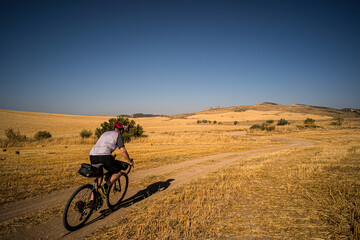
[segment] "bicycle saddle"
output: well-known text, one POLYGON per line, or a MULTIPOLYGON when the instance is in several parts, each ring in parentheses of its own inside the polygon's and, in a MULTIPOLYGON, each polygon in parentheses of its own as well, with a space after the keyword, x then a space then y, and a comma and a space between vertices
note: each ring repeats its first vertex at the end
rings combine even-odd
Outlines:
POLYGON ((98 163, 100 164, 91 164, 92 166, 99 169, 99 168, 103 167, 103 163, 98 163))

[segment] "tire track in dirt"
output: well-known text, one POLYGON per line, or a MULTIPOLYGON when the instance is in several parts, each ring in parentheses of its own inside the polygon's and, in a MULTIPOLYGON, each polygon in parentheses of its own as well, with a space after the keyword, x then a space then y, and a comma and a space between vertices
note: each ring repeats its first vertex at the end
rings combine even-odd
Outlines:
MULTIPOLYGON (((292 149, 298 147, 304 147, 312 145, 313 143, 297 140, 275 138, 288 143, 284 146, 258 150, 252 150, 241 152, 233 152, 204 157, 194 160, 159 167, 151 169, 138 171, 130 174, 130 189, 127 194, 128 199, 136 199, 136 196, 141 196, 140 192, 145 193, 147 189, 131 189, 131 182, 135 181, 150 175, 157 175, 166 173, 186 167, 186 169, 173 174, 167 178, 172 179, 170 184, 166 190, 170 190, 175 188, 182 184, 206 173, 217 169, 238 160, 244 160, 268 153, 277 152, 284 150, 292 149), (200 164, 210 160, 218 160, 217 162, 200 165, 200 164)), ((63 228, 61 216, 39 225, 33 226, 29 229, 19 232, 14 235, 8 236, 4 239, 79 239, 90 234, 98 228, 106 226, 112 226, 114 222, 130 208, 134 204, 139 201, 129 202, 128 200, 128 204, 113 212, 107 209, 106 205, 99 211, 95 212, 84 227, 74 232, 69 232, 63 228)), ((0 218, 1 222, 36 211, 61 204, 66 204, 67 200, 71 194, 77 187, 72 188, 56 192, 46 196, 33 198, 9 204, 0 208, 0 218)), ((142 196, 144 201, 148 197, 152 196, 142 196)))
MULTIPOLYGON (((39 196, 34 197, 6 204, 0 207, 0 223, 7 221, 14 218, 23 216, 40 210, 49 208, 63 203, 64 206, 70 196, 79 186, 78 186, 54 192, 47 195, 39 196)), ((179 163, 162 166, 155 168, 144 170, 140 170, 130 174, 130 184, 140 179, 150 175, 161 174, 176 170, 188 166, 195 165, 207 160, 212 159, 217 160, 237 153, 223 153, 216 155, 212 156, 208 156, 193 160, 179 163)), ((89 184, 91 181, 89 179, 89 184)))

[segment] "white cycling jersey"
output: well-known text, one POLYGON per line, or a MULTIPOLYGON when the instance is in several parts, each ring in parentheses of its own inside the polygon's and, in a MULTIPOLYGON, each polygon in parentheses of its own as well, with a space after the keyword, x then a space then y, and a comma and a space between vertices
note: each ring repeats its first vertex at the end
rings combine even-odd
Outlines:
POLYGON ((117 146, 119 149, 123 147, 124 147, 123 139, 121 134, 115 131, 110 131, 103 133, 100 137, 97 142, 91 150, 89 154, 93 156, 102 155, 111 155, 114 150, 115 150, 117 146))

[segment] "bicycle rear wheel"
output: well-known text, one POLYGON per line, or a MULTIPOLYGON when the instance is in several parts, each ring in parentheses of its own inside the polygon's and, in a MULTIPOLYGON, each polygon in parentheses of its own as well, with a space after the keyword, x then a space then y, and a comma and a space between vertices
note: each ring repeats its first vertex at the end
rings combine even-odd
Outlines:
MULTIPOLYGON (((84 223, 88 220, 92 213, 95 208, 90 203, 91 196, 93 192, 93 186, 90 184, 86 184, 77 189, 71 196, 66 204, 65 209, 63 215, 63 222, 64 226, 67 230, 72 231, 76 230, 82 227, 84 223)), ((94 197, 95 199, 95 194, 94 197)))
POLYGON ((127 191, 128 185, 128 177, 126 173, 122 173, 119 179, 114 183, 112 185, 109 190, 107 199, 107 203, 108 207, 112 209, 116 207, 121 201, 124 197, 127 191))

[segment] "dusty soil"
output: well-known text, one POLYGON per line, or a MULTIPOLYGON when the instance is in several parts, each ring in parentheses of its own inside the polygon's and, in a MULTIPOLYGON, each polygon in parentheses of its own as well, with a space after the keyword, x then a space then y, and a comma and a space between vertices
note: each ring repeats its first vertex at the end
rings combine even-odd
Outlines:
MULTIPOLYGON (((154 197, 158 194, 161 194, 161 189, 167 191, 175 188, 182 184, 202 175, 236 161, 250 161, 254 157, 264 154, 312 145, 312 143, 298 140, 282 139, 286 144, 283 146, 266 149, 262 149, 240 152, 233 152, 204 157, 190 161, 169 165, 151 169, 138 171, 130 174, 130 186, 123 205, 117 211, 110 211, 105 204, 102 209, 94 213, 83 228, 73 232, 67 231, 63 226, 61 217, 57 217, 42 224, 36 225, 19 232, 15 234, 1 237, 3 239, 80 239, 90 234, 100 227, 109 226, 135 204, 140 201, 146 201, 147 198, 154 197), (131 187, 131 183, 148 176, 155 175, 161 175, 169 173, 168 180, 165 182, 152 184, 144 189, 131 187), (151 190, 150 186, 157 186, 158 190, 151 190)), ((70 195, 79 186, 52 193, 48 195, 31 198, 4 205, 0 207, 0 223, 43 209, 50 208, 61 204, 65 205, 70 195)))

